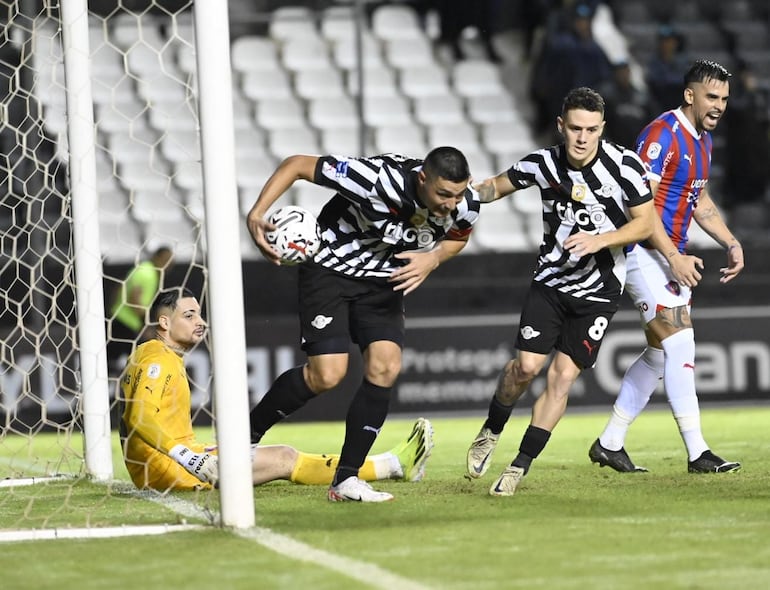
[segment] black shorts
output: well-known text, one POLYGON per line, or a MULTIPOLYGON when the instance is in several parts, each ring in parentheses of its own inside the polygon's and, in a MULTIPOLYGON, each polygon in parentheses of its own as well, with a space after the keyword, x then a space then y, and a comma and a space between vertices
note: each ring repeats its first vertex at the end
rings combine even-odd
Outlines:
POLYGON ((569 296, 555 289, 533 281, 526 299, 521 316, 516 344, 517 349, 546 355, 555 349, 569 356, 581 368, 592 367, 595 363, 601 343, 611 320, 619 306, 620 296, 610 302, 596 302, 569 296))
POLYGON ((392 341, 402 347, 405 331, 404 298, 402 291, 393 291, 393 285, 382 279, 370 279, 352 278, 315 265, 302 265, 299 269, 299 301, 302 348, 309 356, 349 352, 350 342, 356 343, 362 351, 372 342, 383 340, 392 341))

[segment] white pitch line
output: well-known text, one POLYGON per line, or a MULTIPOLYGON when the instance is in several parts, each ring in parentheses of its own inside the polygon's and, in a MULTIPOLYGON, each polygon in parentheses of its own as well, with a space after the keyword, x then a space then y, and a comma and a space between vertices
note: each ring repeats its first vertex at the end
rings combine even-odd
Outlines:
MULTIPOLYGON (((363 583, 371 587, 389 590, 396 588, 400 590, 428 590, 429 587, 388 571, 376 565, 328 552, 306 544, 290 537, 263 527, 256 527, 248 529, 228 529, 234 534, 242 538, 253 541, 268 549, 293 560, 307 562, 326 568, 363 583)), ((192 517, 200 517, 200 507, 178 498, 160 495, 149 497, 145 495, 145 498, 162 505, 183 516, 192 517)), ((212 512, 208 515, 216 522, 220 521, 219 513, 212 512)))

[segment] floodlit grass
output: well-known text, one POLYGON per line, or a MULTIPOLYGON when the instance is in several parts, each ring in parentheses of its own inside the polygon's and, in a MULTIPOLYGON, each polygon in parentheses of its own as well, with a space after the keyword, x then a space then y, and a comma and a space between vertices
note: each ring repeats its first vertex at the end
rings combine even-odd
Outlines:
MULTIPOLYGON (((378 482, 377 487, 395 493, 396 501, 382 505, 334 504, 325 500, 325 489, 278 482, 255 488, 257 525, 323 551, 384 569, 423 587, 447 589, 537 588, 562 589, 683 589, 766 588, 770 577, 770 407, 711 408, 703 411, 704 433, 717 453, 745 464, 742 473, 719 475, 687 474, 684 448, 668 410, 649 410, 633 425, 627 447, 634 461, 651 469, 648 474, 622 474, 590 464, 586 451, 606 423, 608 409, 600 413, 568 413, 514 498, 492 498, 486 493, 494 478, 514 456, 529 415, 517 411, 505 431, 489 473, 480 482, 463 479, 466 448, 481 426, 481 418, 434 419, 436 446, 424 481, 416 484, 394 481, 378 482)), ((358 582, 330 569, 290 558, 230 532, 214 529, 159 536, 93 540, 60 540, 0 544, 3 589, 168 588, 192 583, 229 588, 360 587, 358 582)), ((0 529, 180 522, 181 517, 158 504, 81 480, 8 490, 0 488, 0 529)), ((310 452, 336 452, 344 435, 342 423, 278 425, 267 435, 264 443, 287 443, 310 452)), ((410 430, 411 420, 389 419, 374 450, 382 451, 397 443, 410 430)), ((216 509, 216 499, 208 495, 178 494, 180 498, 216 509)), ((7 438, 0 446, 0 455, 10 447, 7 438)), ((116 477, 126 477, 123 469, 116 469, 116 477)))

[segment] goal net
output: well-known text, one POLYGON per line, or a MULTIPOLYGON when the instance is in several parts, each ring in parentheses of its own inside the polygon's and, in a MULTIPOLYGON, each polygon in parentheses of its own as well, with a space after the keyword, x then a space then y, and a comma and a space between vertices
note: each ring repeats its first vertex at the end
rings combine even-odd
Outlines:
MULTIPOLYGON (((115 315, 113 299, 122 289, 129 271, 163 245, 173 250, 173 262, 160 273, 160 288, 186 286, 196 293, 204 310, 208 308, 208 279, 204 200, 193 10, 193 2, 153 0, 142 3, 88 2, 87 39, 93 117, 92 136, 96 186, 85 186, 96 195, 95 219, 84 215, 72 183, 84 181, 85 157, 70 150, 72 127, 78 116, 72 109, 74 76, 65 75, 66 50, 77 42, 63 34, 61 2, 0 0, 0 265, 0 487, 0 529, 36 529, 63 526, 103 527, 135 522, 137 510, 125 501, 132 488, 123 463, 118 433, 117 378, 127 355, 108 358, 108 350, 84 347, 83 323, 95 309, 105 308, 101 323, 108 339, 113 338, 115 315), (93 442, 85 439, 90 368, 106 357, 109 362, 108 382, 109 444, 112 474, 107 486, 94 484, 87 456, 93 442), (98 284, 81 284, 94 253, 78 244, 78 231, 98 235, 98 284), (72 522, 72 508, 83 514, 72 522)), ((209 355, 204 345, 190 353, 187 363, 192 392, 193 421, 206 433, 213 420, 209 355)), ((217 493, 202 493, 187 499, 204 507, 219 503, 217 493)), ((151 515, 142 509, 142 523, 167 522, 168 514, 151 515)))

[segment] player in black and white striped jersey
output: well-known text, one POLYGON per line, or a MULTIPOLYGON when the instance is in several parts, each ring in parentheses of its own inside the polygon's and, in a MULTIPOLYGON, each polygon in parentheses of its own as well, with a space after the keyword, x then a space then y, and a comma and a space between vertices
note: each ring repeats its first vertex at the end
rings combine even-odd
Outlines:
POLYGON ((328 499, 379 502, 392 499, 392 494, 376 491, 358 478, 358 471, 386 419, 391 391, 400 370, 404 328, 404 296, 418 287, 436 267, 461 251, 467 241, 480 209, 478 193, 469 186, 470 174, 465 156, 453 147, 435 148, 422 160, 391 154, 363 158, 295 155, 284 160, 267 182, 247 218, 250 234, 265 257, 278 265, 278 256, 265 239, 265 232, 274 228, 263 215, 298 180, 309 181, 336 191, 317 217, 322 234, 321 247, 312 260, 299 267, 299 295, 302 347, 308 357, 307 364, 291 369, 279 376, 251 414, 252 442, 257 443, 269 428, 319 394, 338 385, 347 373, 350 341, 356 342, 364 358, 364 379, 350 406, 346 421, 346 434, 337 471, 328 493, 328 499))
POLYGON ((598 93, 588 88, 570 90, 556 123, 564 143, 531 153, 504 172, 477 185, 482 202, 491 202, 529 186, 538 186, 542 197, 544 234, 532 283, 522 311, 516 345, 518 355, 505 366, 490 404, 488 417, 468 451, 467 461, 468 477, 479 478, 488 470, 491 455, 515 404, 544 366, 549 354, 555 352, 548 371, 546 389, 533 406, 531 422, 522 439, 518 455, 489 490, 492 496, 510 496, 544 447, 566 408, 570 388, 582 370, 593 366, 608 325, 619 305, 626 274, 624 246, 644 239, 652 233, 655 215, 643 164, 634 152, 601 139, 604 126, 604 101, 598 93))

